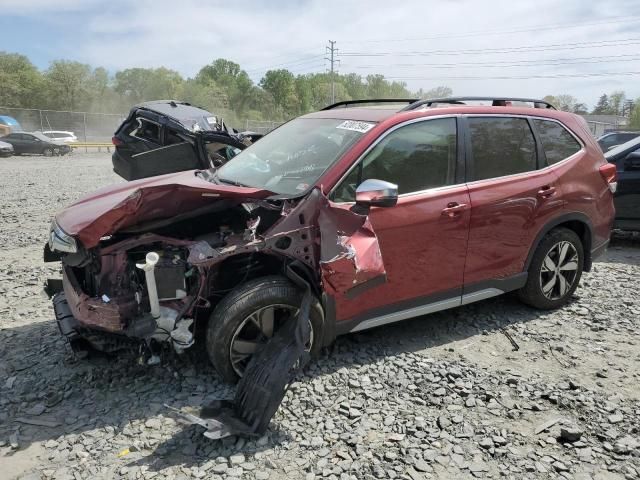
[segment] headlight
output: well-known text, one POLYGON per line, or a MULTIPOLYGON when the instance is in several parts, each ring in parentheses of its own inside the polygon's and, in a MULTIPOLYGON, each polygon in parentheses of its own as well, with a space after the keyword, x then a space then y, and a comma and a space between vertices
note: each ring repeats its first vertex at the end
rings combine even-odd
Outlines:
POLYGON ((49 247, 51 251, 56 251, 74 253, 78 251, 76 240, 71 236, 65 233, 59 226, 54 219, 52 222, 49 237, 49 247))

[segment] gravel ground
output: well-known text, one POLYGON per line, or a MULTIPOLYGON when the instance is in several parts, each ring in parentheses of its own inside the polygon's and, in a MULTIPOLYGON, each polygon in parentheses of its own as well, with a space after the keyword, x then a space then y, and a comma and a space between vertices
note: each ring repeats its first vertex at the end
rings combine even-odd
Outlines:
POLYGON ((105 153, 57 159, 22 157, 0 160, 1 227, 0 312, 0 477, 29 479, 142 478, 350 479, 391 478, 405 479, 491 477, 523 478, 634 479, 640 476, 640 343, 637 320, 640 313, 640 236, 617 233, 607 257, 597 262, 566 309, 543 314, 520 305, 511 295, 339 339, 289 391, 266 436, 254 441, 232 438, 215 442, 202 437, 200 427, 179 425, 162 404, 183 408, 195 407, 210 399, 232 396, 232 388, 221 383, 199 350, 154 367, 139 366, 130 358, 95 358, 74 361, 57 331, 50 302, 41 294, 41 282, 58 268, 42 263, 42 249, 52 214, 83 193, 117 180, 105 153), (521 347, 515 352, 505 332, 521 347))

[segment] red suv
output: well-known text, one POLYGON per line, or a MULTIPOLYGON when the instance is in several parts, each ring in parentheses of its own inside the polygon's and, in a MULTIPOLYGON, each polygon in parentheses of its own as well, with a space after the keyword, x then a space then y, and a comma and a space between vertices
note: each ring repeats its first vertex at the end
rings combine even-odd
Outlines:
POLYGON ((150 362, 156 360, 164 345, 181 352, 201 337, 214 366, 227 381, 240 377, 252 355, 287 319, 297 315, 306 283, 314 294, 309 319, 312 328, 308 347, 313 352, 331 343, 336 336, 474 302, 514 290, 525 303, 541 309, 555 308, 565 304, 577 287, 582 273, 606 249, 614 215, 615 166, 608 164, 581 117, 556 110, 539 100, 492 98, 489 105, 472 105, 487 98, 470 97, 424 101, 377 100, 385 107, 357 107, 362 101, 343 102, 288 122, 217 169, 180 172, 106 187, 80 200, 55 216, 44 261, 62 261, 63 280, 49 281, 59 328, 76 350, 91 347, 110 352, 127 348, 145 351, 150 362))

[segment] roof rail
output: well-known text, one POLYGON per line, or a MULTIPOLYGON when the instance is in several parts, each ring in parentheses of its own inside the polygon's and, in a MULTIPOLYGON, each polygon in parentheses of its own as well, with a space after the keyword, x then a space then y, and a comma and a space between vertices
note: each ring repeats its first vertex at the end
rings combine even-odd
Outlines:
POLYGON ((491 101, 494 106, 505 106, 499 104, 503 102, 524 102, 533 103, 534 108, 556 109, 553 105, 546 101, 542 100, 525 98, 501 97, 467 96, 469 97, 454 97, 422 100, 416 101, 404 108, 400 111, 411 111, 423 106, 429 107, 436 103, 463 104, 467 101, 491 101))
POLYGON ((336 102, 321 109, 322 111, 336 109, 334 108, 342 107, 346 108, 350 105, 355 105, 371 103, 406 103, 411 104, 421 101, 418 99, 400 99, 384 98, 382 99, 359 99, 336 102))

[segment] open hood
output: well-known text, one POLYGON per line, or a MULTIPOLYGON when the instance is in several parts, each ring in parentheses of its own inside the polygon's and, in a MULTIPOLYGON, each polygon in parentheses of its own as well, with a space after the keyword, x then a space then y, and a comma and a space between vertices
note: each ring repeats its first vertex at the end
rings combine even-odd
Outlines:
POLYGON ((195 171, 186 171, 108 186, 98 190, 82 198, 56 215, 56 222, 65 232, 78 238, 84 248, 91 248, 97 245, 102 237, 114 234, 121 229, 144 222, 167 218, 205 207, 220 199, 263 199, 273 194, 269 191, 250 188, 215 184, 198 177, 195 171))

